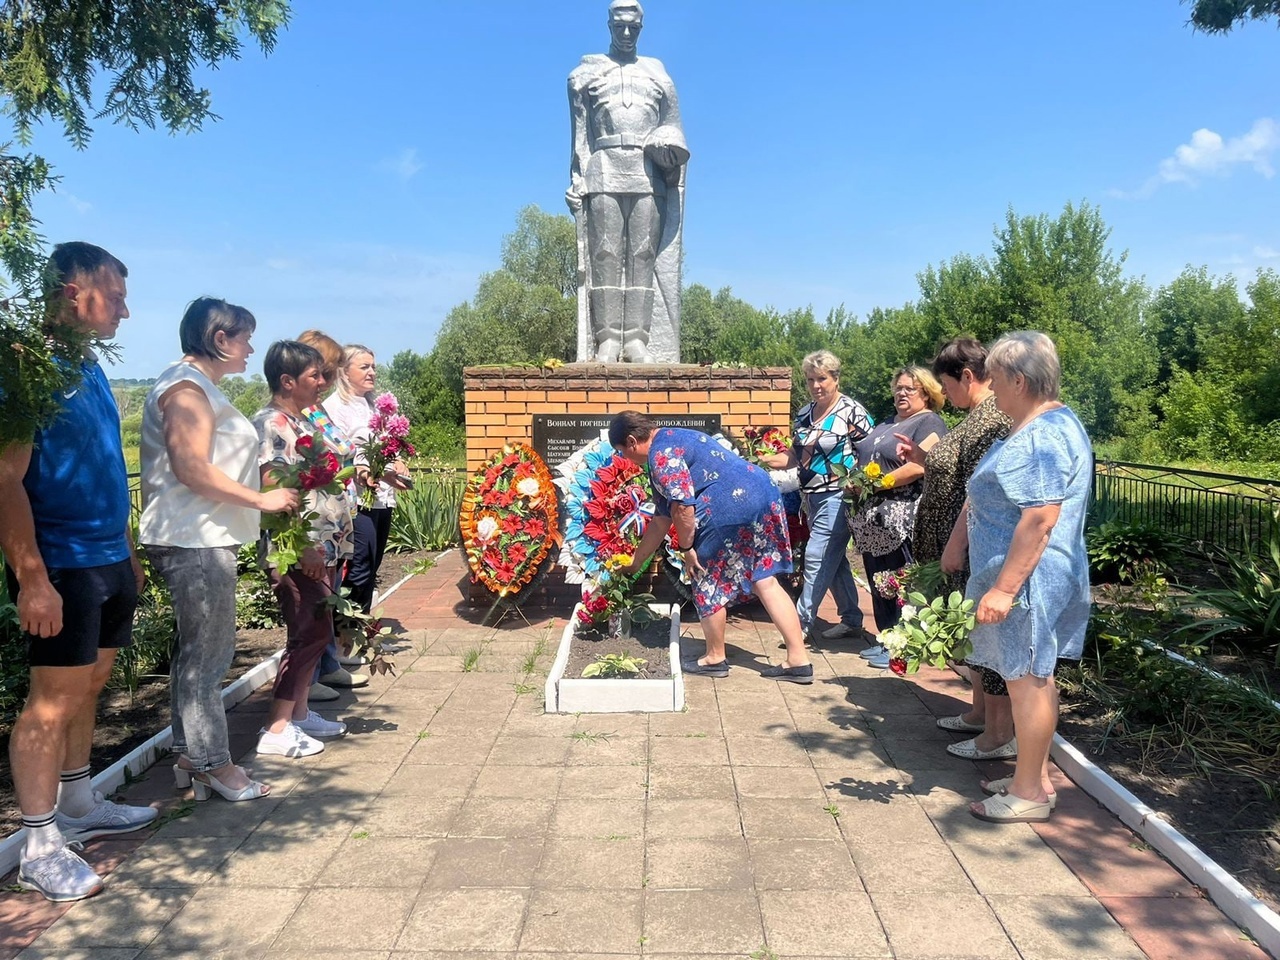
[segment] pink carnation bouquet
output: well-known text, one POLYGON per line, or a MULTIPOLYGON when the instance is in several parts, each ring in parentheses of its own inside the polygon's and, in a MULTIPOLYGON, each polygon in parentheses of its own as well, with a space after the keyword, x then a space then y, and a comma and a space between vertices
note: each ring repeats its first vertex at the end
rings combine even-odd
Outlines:
MULTIPOLYGON (((370 482, 380 480, 385 476, 388 466, 395 460, 416 455, 416 450, 407 438, 410 427, 409 419, 400 413, 397 399, 392 393, 387 392, 378 396, 374 402, 375 411, 369 421, 370 435, 361 448, 369 470, 370 482)), ((360 495, 361 505, 368 509, 373 506, 374 488, 366 484, 360 495)))

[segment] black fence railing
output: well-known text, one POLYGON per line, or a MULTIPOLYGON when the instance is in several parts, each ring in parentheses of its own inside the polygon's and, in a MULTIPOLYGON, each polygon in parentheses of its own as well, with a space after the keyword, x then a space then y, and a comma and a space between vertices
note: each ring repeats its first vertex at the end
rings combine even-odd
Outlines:
POLYGON ((1145 464, 1099 460, 1095 466, 1093 514, 1096 522, 1117 519, 1126 522, 1145 522, 1169 534, 1230 551, 1244 551, 1264 539, 1273 520, 1272 507, 1280 496, 1280 481, 1145 464))

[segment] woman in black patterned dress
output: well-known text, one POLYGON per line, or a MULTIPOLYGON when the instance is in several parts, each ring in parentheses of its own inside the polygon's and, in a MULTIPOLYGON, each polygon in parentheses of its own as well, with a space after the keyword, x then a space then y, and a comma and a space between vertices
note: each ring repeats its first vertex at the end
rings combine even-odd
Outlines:
MULTIPOLYGON (((974 338, 962 337, 945 344, 931 365, 953 407, 970 411, 963 421, 925 452, 900 436, 899 457, 922 464, 925 468, 923 492, 918 505, 912 542, 914 559, 921 563, 939 560, 966 498, 966 485, 978 462, 996 440, 1006 436, 1010 423, 1009 417, 997 409, 986 371, 986 348, 974 338)), ((950 746, 960 749, 960 757, 973 753, 997 753, 1013 740, 1012 714, 1004 682, 995 674, 970 668, 973 685, 973 706, 966 714, 938 719, 939 728, 981 735, 972 740, 950 746)), ((958 574, 944 575, 944 595, 956 590, 963 592, 968 575, 967 567, 958 574)))

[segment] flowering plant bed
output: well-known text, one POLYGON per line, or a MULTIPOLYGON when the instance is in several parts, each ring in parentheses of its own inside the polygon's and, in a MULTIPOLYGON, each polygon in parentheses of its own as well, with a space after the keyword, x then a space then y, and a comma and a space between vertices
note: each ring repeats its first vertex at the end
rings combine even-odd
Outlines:
POLYGON ((557 654, 545 686, 545 712, 573 713, 654 712, 680 711, 684 708, 684 686, 679 664, 680 619, 678 606, 653 603, 654 620, 636 630, 630 639, 590 640, 582 632, 577 615, 580 605, 564 628, 557 654), (647 676, 581 678, 582 671, 599 657, 619 655, 647 660, 643 669, 647 676), (665 669, 667 677, 656 676, 665 669))

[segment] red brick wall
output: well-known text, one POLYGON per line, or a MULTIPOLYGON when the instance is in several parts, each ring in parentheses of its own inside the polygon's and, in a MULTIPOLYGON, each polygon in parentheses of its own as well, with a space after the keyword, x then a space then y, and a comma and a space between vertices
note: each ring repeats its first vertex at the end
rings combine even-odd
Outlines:
POLYGON ((745 426, 790 426, 791 369, 787 368, 717 368, 692 365, 659 365, 576 363, 553 368, 526 366, 485 366, 464 368, 467 470, 474 473, 506 441, 532 442, 532 417, 536 414, 607 414, 630 408, 654 414, 719 414, 724 430, 740 435, 745 426))

